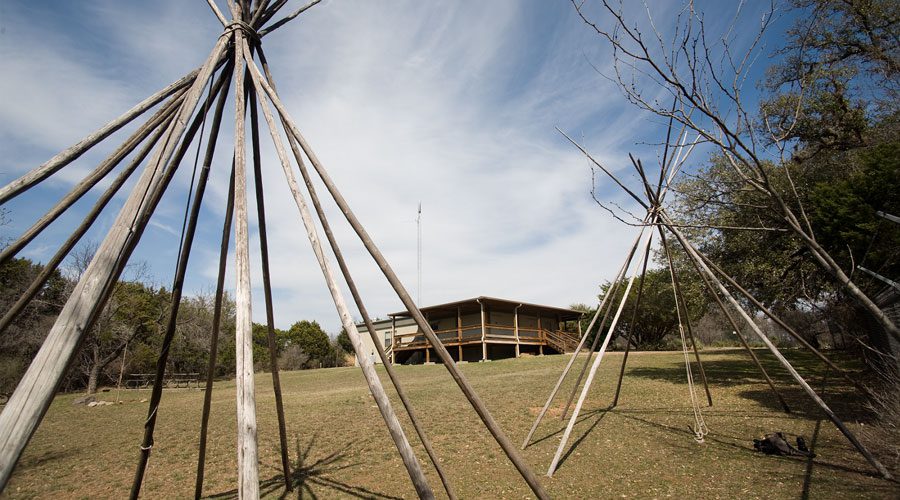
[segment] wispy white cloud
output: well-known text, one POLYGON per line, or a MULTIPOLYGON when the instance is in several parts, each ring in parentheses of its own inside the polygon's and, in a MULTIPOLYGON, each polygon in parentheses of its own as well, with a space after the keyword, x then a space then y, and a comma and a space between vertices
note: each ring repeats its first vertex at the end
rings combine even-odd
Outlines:
MULTIPOLYGON (((368 230, 416 297, 416 206, 422 201, 424 252, 423 303, 434 303, 483 294, 563 306, 576 302, 593 302, 599 283, 612 277, 635 230, 610 219, 590 198, 590 171, 584 158, 554 130, 555 126, 586 142, 596 157, 616 170, 626 167, 626 153, 657 124, 624 104, 614 87, 591 66, 608 71, 609 57, 565 2, 326 2, 264 39, 267 55, 287 107, 368 230)), ((107 2, 87 3, 80 24, 68 24, 60 34, 29 22, 27 9, 14 12, 0 47, 7 68, 0 80, 0 92, 22 98, 0 102, 0 170, 21 170, 27 164, 39 162, 203 61, 220 28, 202 2, 169 2, 148 5, 107 2), (78 49, 73 43, 93 30, 102 30, 102 49, 78 49), (31 163, 9 160, 10 153, 31 163), (20 143, 33 143, 26 153, 20 143)), ((334 332, 340 326, 265 130, 263 156, 276 319, 281 327, 303 318, 315 319, 334 332)), ((199 230, 188 286, 199 292, 214 283, 230 162, 231 128, 225 124, 199 230)), ((159 207, 153 225, 133 258, 148 260, 161 283, 169 280, 191 172, 188 160, 159 207)), ((373 315, 398 311, 401 305, 331 203, 326 205, 333 225, 373 315)), ((38 212, 48 191, 39 191, 14 205, 21 218, 38 212)), ((255 319, 264 317, 258 260, 253 277, 255 319)), ((68 186, 91 164, 85 161, 57 181, 68 186)), ((60 237, 67 228, 57 227, 38 246, 60 237)), ((258 235, 253 233, 252 254, 258 259, 258 235)), ((607 194, 628 205, 612 188, 607 194)))

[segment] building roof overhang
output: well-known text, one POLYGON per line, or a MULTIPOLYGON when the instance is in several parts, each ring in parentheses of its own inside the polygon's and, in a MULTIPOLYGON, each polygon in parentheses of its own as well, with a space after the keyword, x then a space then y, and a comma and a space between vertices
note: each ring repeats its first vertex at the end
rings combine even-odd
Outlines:
MULTIPOLYGON (((474 312, 480 312, 482 304, 489 306, 493 310, 507 310, 511 313, 517 309, 520 314, 535 314, 540 313, 547 316, 558 316, 560 320, 567 321, 579 319, 583 315, 582 311, 570 309, 485 296, 478 297, 420 308, 423 314, 427 314, 431 317, 447 315, 466 314, 474 312)), ((409 318, 410 314, 406 311, 390 313, 388 318, 409 318)))

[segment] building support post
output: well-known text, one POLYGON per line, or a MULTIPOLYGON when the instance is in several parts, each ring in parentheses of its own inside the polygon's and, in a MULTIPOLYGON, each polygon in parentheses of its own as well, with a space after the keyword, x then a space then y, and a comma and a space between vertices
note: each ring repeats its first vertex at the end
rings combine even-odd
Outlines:
MULTIPOLYGON (((582 336, 581 318, 583 317, 584 313, 582 313, 582 314, 576 321, 576 325, 578 337, 581 338, 582 336)), ((578 351, 576 349, 575 355, 577 355, 578 351)))
POLYGON ((520 341, 519 337, 518 316, 518 310, 522 305, 521 303, 514 308, 514 332, 516 344, 515 345, 515 357, 518 358, 520 357, 520 341))
POLYGON ((396 317, 392 315, 391 320, 391 328, 390 332, 391 338, 391 354, 390 361, 392 365, 395 364, 396 340, 395 341, 396 329, 396 317))
POLYGON ((486 328, 485 307, 481 299, 476 299, 480 305, 481 323, 481 333, 482 355, 482 361, 486 361, 487 357, 486 334, 486 328))
POLYGON ((540 311, 538 311, 537 316, 537 326, 539 338, 539 355, 543 356, 544 352, 543 351, 544 343, 546 340, 543 333, 541 318, 540 311))
POLYGON ((457 323, 458 345, 458 362, 464 361, 463 360, 462 333, 461 308, 459 305, 457 308, 457 323))
MULTIPOLYGON (((426 342, 425 353, 425 363, 430 363, 430 350, 426 342)), ((426 319, 429 323, 430 325, 430 318, 428 312, 424 313, 426 319)), ((439 336, 438 339, 440 340, 439 336)))

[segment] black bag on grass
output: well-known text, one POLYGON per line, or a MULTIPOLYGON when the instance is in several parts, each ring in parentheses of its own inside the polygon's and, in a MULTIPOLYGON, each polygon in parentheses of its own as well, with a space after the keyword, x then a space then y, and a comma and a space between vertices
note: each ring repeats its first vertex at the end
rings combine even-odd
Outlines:
POLYGON ((816 457, 813 453, 809 451, 804 438, 799 436, 797 438, 797 448, 793 447, 786 439, 783 433, 777 431, 776 433, 768 434, 762 439, 754 439, 754 448, 757 450, 767 454, 786 456, 803 456, 811 458, 816 457))

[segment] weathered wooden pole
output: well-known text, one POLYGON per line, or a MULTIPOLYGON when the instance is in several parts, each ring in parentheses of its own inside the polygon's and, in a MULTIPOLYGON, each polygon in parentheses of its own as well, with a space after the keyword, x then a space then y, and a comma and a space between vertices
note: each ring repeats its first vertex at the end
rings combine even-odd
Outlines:
POLYGON ((650 246, 647 246, 644 258, 636 302, 635 306, 625 343, 625 349, 619 372, 615 393, 610 407, 613 408, 617 406, 625 371, 626 366, 630 351, 632 337, 637 316, 642 300, 645 283, 646 271, 649 259, 650 246))
POLYGON ((167 118, 173 115, 182 101, 183 91, 181 91, 152 116, 147 122, 142 125, 111 154, 105 159, 90 173, 72 188, 69 193, 65 196, 18 238, 0 252, 0 266, 15 255, 88 191, 92 188, 112 170, 144 140, 152 135, 160 126, 168 123, 167 118))
MULTIPOLYGON (((192 84, 178 113, 167 132, 168 138, 157 150, 132 192, 47 336, 45 341, 0 415, 0 490, 5 486, 22 451, 40 422, 85 334, 91 328, 144 229, 170 178, 164 169, 187 125, 187 120, 193 112, 203 89, 225 48, 225 39, 220 39, 192 84)), ((78 156, 70 152, 68 156, 78 156)))
POLYGON ((275 30, 291 20, 295 18, 311 7, 321 2, 321 0, 313 0, 280 20, 265 28, 259 31, 259 36, 261 38, 275 30))
MULTIPOLYGON (((245 128, 245 61, 242 48, 246 42, 242 25, 235 25, 231 31, 234 45, 235 113, 234 141, 235 155, 235 215, 236 319, 235 347, 236 351, 236 393, 238 436, 237 444, 238 470, 238 498, 254 499, 259 497, 257 428, 254 379, 250 270, 249 268, 249 233, 247 215, 245 128)), ((232 7, 233 20, 241 20, 242 2, 233 2, 232 7)))
POLYGON ((85 137, 77 143, 64 150, 40 166, 6 185, 0 189, 0 204, 3 204, 40 182, 79 157, 86 151, 127 124, 132 120, 174 93, 193 84, 199 73, 204 68, 198 68, 147 98, 133 107, 117 118, 85 137))
POLYGON ((276 344, 273 306, 269 262, 267 230, 262 173, 258 119, 258 115, 255 90, 249 88, 248 96, 249 100, 252 148, 252 155, 254 171, 254 180, 257 210, 259 242, 267 325, 267 341, 270 358, 270 365, 278 424, 281 458, 285 487, 288 492, 293 490, 285 419, 277 356, 278 352, 276 344))
MULTIPOLYGON (((422 498, 434 498, 433 493, 385 393, 372 363, 366 355, 359 335, 320 243, 315 225, 295 178, 275 123, 265 99, 260 99, 259 102, 268 126, 289 187, 300 212, 303 223, 344 328, 348 333, 367 383, 410 476, 418 495, 422 498)), ((237 42, 242 46, 244 58, 251 69, 251 78, 258 92, 266 85, 263 78, 252 59, 246 42, 242 39, 237 42)))
POLYGON ((195 485, 195 500, 199 500, 202 495, 204 477, 209 417, 211 406, 212 391, 215 377, 219 332, 224 294, 224 284, 234 208, 234 192, 235 182, 234 161, 232 165, 220 248, 219 265, 214 303, 211 333, 210 347, 200 431, 197 469, 195 485))
POLYGON ((288 126, 288 132, 294 136, 344 215, 380 268, 412 317, 434 348, 444 365, 496 440, 534 492, 540 498, 547 498, 546 493, 535 476, 496 423, 484 404, 468 383, 441 342, 436 336, 385 258, 364 229, 309 145, 297 128, 275 91, 262 78, 254 64, 250 64, 251 73, 255 75, 254 81, 258 82, 269 96, 284 121, 288 126))
MULTIPOLYGON (((599 306, 587 328, 583 332, 578 346, 565 367, 542 409, 536 418, 531 428, 522 445, 523 450, 527 447, 532 437, 549 408, 579 353, 583 347, 589 334, 592 330, 602 310, 604 310, 609 299, 612 294, 608 292, 601 301, 599 306)), ((625 261, 614 279, 614 283, 618 283, 626 271, 630 263, 640 239, 640 233, 632 244, 632 247, 625 261)), ((587 352, 589 358, 593 351, 593 348, 587 352)), ((599 329, 602 330, 604 319, 599 329)))
POLYGON ((214 0, 207 0, 207 2, 217 19, 219 20, 223 27, 225 27, 228 25, 228 21, 224 16, 221 11, 215 3, 214 0))
POLYGON ((720 292, 737 310, 748 325, 804 390, 841 432, 878 472, 886 479, 892 479, 891 474, 869 451, 844 424, 786 359, 778 349, 759 328, 750 316, 717 277, 705 264, 692 244, 685 238, 666 215, 662 213, 663 222, 672 234, 675 235, 681 245, 685 250, 697 263, 710 280, 717 286, 720 292))
MULTIPOLYGON (((634 272, 629 280, 615 315, 612 320, 602 345, 599 350, 583 387, 580 395, 553 459, 546 474, 551 477, 555 471, 573 429, 602 359, 625 305, 634 282, 638 274, 637 268, 642 266, 643 256, 642 256, 634 272)), ((652 231, 647 231, 647 240, 644 247, 650 246, 650 235, 652 235, 652 231)), ((641 228, 642 236, 647 226, 641 228)), ((655 220, 654 216, 651 220, 655 220)))

